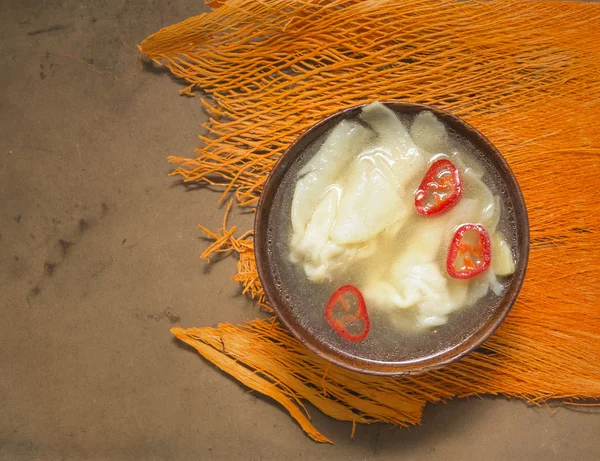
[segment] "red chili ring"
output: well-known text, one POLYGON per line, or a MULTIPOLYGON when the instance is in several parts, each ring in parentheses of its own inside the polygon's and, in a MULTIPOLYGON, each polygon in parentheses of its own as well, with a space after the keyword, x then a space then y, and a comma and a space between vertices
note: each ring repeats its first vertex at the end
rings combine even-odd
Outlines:
POLYGON ((415 193, 415 207, 417 212, 424 216, 431 216, 439 214, 449 210, 458 202, 462 195, 462 179, 456 166, 449 159, 440 159, 431 164, 415 193), (440 198, 440 191, 444 193, 444 196, 440 198))
POLYGON ((454 278, 463 279, 469 279, 484 272, 489 268, 491 261, 491 247, 489 235, 485 229, 480 224, 466 223, 457 228, 451 241, 446 262, 446 267, 448 274, 454 278), (477 232, 479 243, 474 246, 461 242, 464 236, 468 231, 473 231, 477 232), (456 260, 462 254, 466 255, 463 257, 464 267, 460 269, 456 267, 456 260), (476 263, 473 263, 471 256, 476 257, 476 263))
POLYGON ((352 285, 345 285, 338 288, 331 296, 326 306, 325 313, 326 320, 333 329, 343 338, 351 342, 359 342, 365 339, 369 332, 370 328, 370 322, 364 298, 359 289, 352 285), (363 323, 362 330, 358 333, 351 333, 348 328, 358 320, 363 323), (356 313, 351 313, 351 307, 344 297, 348 295, 352 296, 355 300, 356 308, 356 313), (338 306, 347 314, 342 317, 336 316, 336 312, 339 312, 338 306))

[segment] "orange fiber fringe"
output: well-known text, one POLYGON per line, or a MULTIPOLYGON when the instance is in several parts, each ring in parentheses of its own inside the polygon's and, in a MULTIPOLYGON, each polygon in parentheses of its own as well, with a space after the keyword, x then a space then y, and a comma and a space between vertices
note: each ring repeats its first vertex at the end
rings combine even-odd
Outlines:
MULTIPOLYGON (((391 1, 268 1, 232 0, 212 11, 159 31, 139 45, 145 55, 190 82, 184 93, 200 90, 208 97, 201 99, 211 117, 195 158, 170 157, 179 167, 172 173, 186 180, 223 186, 224 196, 233 190, 239 205, 255 205, 268 173, 288 144, 314 122, 342 108, 379 99, 400 99, 424 103, 454 112, 482 131, 502 151, 521 184, 531 220, 532 249, 527 277, 517 304, 496 334, 481 349, 445 369, 409 379, 376 378, 349 372, 326 363, 307 351, 274 320, 257 320, 241 326, 221 325, 217 328, 173 329, 174 335, 196 348, 206 358, 248 386, 278 400, 315 441, 329 441, 311 425, 301 402, 307 401, 334 418, 355 423, 387 422, 403 426, 418 423, 425 403, 478 394, 501 394, 538 403, 551 399, 600 398, 600 287, 598 272, 600 257, 600 216, 596 197, 600 178, 600 4, 574 2, 417 0, 391 1)), ((247 293, 269 310, 257 275, 251 233, 238 237, 225 221, 217 233, 203 229, 214 242, 202 255, 207 258, 216 252, 238 252, 240 259, 236 279, 247 293)))

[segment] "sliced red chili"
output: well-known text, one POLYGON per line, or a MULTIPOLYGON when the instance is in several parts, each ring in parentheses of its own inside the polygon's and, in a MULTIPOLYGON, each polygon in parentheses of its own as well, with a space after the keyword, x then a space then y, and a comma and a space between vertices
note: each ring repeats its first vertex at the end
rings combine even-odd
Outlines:
POLYGON ((489 235, 485 229, 479 224, 467 223, 458 227, 455 232, 450 245, 446 263, 447 272, 454 278, 463 279, 469 279, 485 271, 489 268, 491 261, 491 248, 489 235))
POLYGON ((424 216, 432 216, 446 211, 453 207, 459 200, 462 194, 462 179, 456 166, 449 159, 440 159, 431 164, 419 186, 415 193, 415 207, 417 212, 424 216))
POLYGON ((369 332, 370 328, 370 321, 362 293, 354 285, 346 285, 338 288, 333 294, 326 305, 325 316, 328 323, 340 336, 349 341, 354 342, 359 342, 365 339, 369 332))

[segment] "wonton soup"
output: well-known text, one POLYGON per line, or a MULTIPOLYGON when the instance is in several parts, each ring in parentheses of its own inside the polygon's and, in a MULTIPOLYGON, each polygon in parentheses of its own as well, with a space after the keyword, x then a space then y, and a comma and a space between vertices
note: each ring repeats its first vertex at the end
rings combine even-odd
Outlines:
POLYGON ((275 283, 303 326, 322 341, 350 354, 377 360, 395 357, 409 344, 411 350, 407 358, 443 349, 443 344, 457 341, 461 328, 489 315, 488 305, 503 294, 508 279, 515 271, 516 234, 511 205, 501 181, 491 170, 482 154, 444 125, 432 112, 425 110, 409 115, 399 115, 381 103, 375 102, 364 107, 355 119, 343 119, 307 149, 311 151, 292 165, 277 191, 269 228, 269 252, 276 268, 275 283))

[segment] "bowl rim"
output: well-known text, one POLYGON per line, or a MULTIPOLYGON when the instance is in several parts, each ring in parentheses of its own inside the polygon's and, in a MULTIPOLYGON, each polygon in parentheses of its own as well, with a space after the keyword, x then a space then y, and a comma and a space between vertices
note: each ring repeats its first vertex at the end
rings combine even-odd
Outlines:
MULTIPOLYGON (((271 170, 263 186, 256 210, 254 225, 254 237, 255 259, 258 275, 266 297, 281 323, 289 330, 291 334, 312 352, 323 359, 348 370, 371 375, 390 376, 416 375, 442 368, 460 359, 476 349, 494 333, 505 319, 516 301, 524 281, 528 263, 530 248, 529 221, 524 197, 514 174, 499 150, 480 132, 474 127, 454 114, 430 105, 399 100, 378 101, 398 113, 406 112, 413 113, 427 110, 434 113, 447 126, 467 134, 466 138, 487 156, 491 155, 492 160, 496 163, 494 168, 501 171, 503 180, 507 186, 508 193, 514 195, 513 211, 516 217, 518 239, 519 261, 510 284, 499 305, 485 322, 481 324, 470 335, 454 346, 424 358, 401 362, 378 361, 354 356, 333 348, 315 338, 312 342, 300 331, 298 322, 294 321, 289 311, 276 302, 278 292, 268 266, 270 262, 264 253, 266 229, 269 218, 269 209, 265 208, 268 201, 272 202, 277 187, 293 162, 303 151, 295 152, 296 147, 317 132, 317 137, 325 126, 349 117, 349 114, 359 113, 368 103, 359 104, 341 109, 312 125, 298 136, 286 149, 271 170)), ((308 145, 314 141, 309 139, 308 145)))

